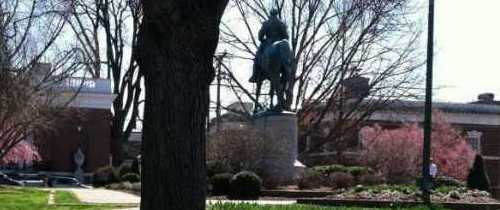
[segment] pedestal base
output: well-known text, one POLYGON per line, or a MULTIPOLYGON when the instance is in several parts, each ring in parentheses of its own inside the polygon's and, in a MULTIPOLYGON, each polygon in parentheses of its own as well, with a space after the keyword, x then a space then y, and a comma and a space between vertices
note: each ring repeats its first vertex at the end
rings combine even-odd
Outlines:
POLYGON ((255 127, 263 132, 273 140, 268 145, 276 148, 280 148, 278 153, 266 158, 264 165, 264 172, 270 178, 284 182, 292 181, 298 172, 296 165, 301 165, 297 160, 297 143, 298 133, 297 118, 295 113, 287 112, 281 113, 269 112, 259 114, 254 117, 254 121, 255 127))

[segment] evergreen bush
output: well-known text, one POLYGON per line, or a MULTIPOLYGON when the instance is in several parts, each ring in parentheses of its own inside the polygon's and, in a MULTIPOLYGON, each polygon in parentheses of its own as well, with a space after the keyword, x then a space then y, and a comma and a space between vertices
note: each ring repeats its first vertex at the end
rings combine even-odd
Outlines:
POLYGON ((228 195, 231 189, 230 184, 230 182, 233 176, 233 174, 229 173, 223 173, 219 174, 216 174, 212 176, 209 180, 209 184, 212 186, 211 191, 211 195, 216 195, 214 196, 223 195, 228 195))
POLYGON ((233 176, 230 182, 231 191, 230 196, 231 199, 241 199, 245 200, 250 199, 256 199, 260 196, 262 181, 258 175, 253 172, 247 171, 243 171, 238 173, 233 176))
POLYGON ((467 178, 467 187, 470 189, 476 189, 484 191, 489 191, 490 187, 490 184, 489 179, 485 171, 483 159, 481 155, 476 155, 473 166, 471 169, 467 178))
POLYGON ((127 181, 131 183, 135 183, 140 182, 140 176, 138 174, 132 173, 127 173, 125 174, 121 177, 122 182, 123 181, 127 181))

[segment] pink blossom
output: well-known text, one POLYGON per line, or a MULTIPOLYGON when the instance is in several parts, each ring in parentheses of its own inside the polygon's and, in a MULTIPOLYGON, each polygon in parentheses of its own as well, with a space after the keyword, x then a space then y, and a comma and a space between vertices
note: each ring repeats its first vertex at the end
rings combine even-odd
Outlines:
MULTIPOLYGON (((364 164, 373 168, 390 180, 395 179, 416 177, 420 175, 422 160, 423 134, 423 129, 416 124, 405 124, 397 129, 384 129, 378 125, 363 128, 360 133, 363 140, 363 150, 361 155, 361 159, 364 164)), ((443 114, 439 111, 434 111, 433 116, 433 128, 432 133, 431 154, 434 163, 438 165, 440 174, 463 180, 465 179, 475 154, 462 135, 447 122, 443 114)))
POLYGON ((34 162, 32 161, 37 161, 41 160, 41 159, 36 147, 32 144, 24 141, 22 141, 19 143, 7 152, 7 154, 3 157, 1 161, 4 163, 25 163, 29 165, 30 165, 34 162))

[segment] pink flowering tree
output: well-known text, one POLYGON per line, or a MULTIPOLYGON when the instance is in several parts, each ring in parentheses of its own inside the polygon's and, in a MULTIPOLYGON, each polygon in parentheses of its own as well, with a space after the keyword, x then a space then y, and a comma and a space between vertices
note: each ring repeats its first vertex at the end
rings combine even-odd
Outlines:
POLYGON ((73 97, 65 93, 64 97, 59 97, 62 92, 60 88, 64 81, 71 77, 78 71, 84 69, 82 57, 82 49, 73 46, 63 47, 57 44, 61 38, 67 23, 67 4, 53 1, 45 1, 1 0, 0 5, 0 162, 30 162, 39 158, 35 147, 25 141, 28 136, 33 136, 35 131, 52 129, 57 115, 69 102, 73 97), (43 64, 45 60, 50 60, 51 64, 43 64))
POLYGON ((361 134, 363 141, 363 148, 361 156, 361 159, 364 164, 372 168, 383 175, 387 180, 398 181, 402 178, 408 178, 415 177, 420 169, 421 162, 420 160, 423 135, 420 128, 414 124, 404 124, 402 127, 394 130, 384 129, 378 125, 371 127, 366 127, 361 130, 361 134))
MULTIPOLYGON (((377 125, 370 127, 366 127, 361 130, 361 134, 363 146, 361 157, 361 161, 366 165, 371 167, 383 175, 387 180, 396 181, 413 178, 419 176, 421 171, 422 161, 423 129, 416 124, 405 124, 401 127, 396 129, 385 129, 377 125)), ((474 152, 468 144, 463 136, 447 122, 441 111, 434 111, 433 116, 432 147, 432 154, 433 162, 438 165, 440 174, 453 177, 462 180, 466 178, 468 169, 469 169, 474 157, 474 152)))
POLYGON ((475 154, 468 142, 461 134, 459 130, 453 128, 447 121, 443 113, 439 111, 434 111, 433 114, 432 149, 432 154, 433 162, 437 164, 442 174, 464 180, 466 179, 468 171, 472 164, 475 154))
POLYGON ((40 156, 37 149, 33 144, 23 141, 21 141, 21 142, 17 144, 6 153, 1 160, 2 163, 25 163, 31 166, 33 162, 41 160, 40 156))

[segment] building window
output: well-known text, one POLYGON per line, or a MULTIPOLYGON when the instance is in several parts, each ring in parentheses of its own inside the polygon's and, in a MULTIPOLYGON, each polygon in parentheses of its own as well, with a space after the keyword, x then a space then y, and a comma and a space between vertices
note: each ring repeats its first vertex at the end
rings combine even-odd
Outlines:
POLYGON ((467 134, 466 138, 468 142, 476 153, 481 154, 481 142, 482 132, 480 132, 473 130, 475 131, 468 131, 467 134))

